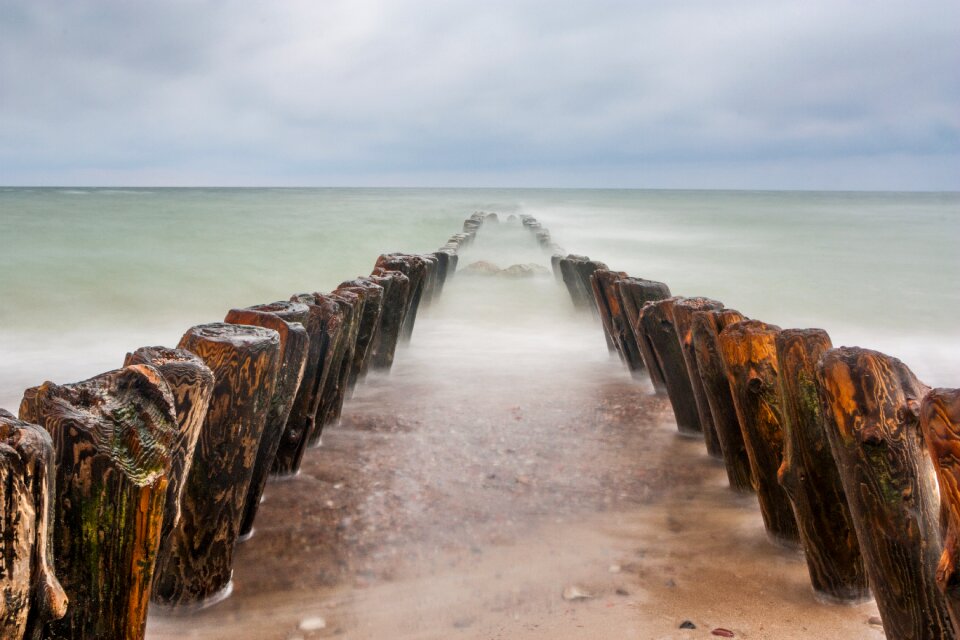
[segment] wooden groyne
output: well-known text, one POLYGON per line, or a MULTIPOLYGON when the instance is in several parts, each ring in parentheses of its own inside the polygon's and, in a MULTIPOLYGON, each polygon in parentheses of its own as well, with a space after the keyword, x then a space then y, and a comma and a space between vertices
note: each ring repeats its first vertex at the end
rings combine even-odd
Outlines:
POLYGON ((331 292, 294 293, 286 300, 227 310, 224 321, 190 327, 176 347, 144 347, 128 353, 122 368, 73 384, 46 383, 25 391, 18 418, 0 409, 0 495, 5 506, 0 525, 0 638, 142 639, 150 601, 170 612, 188 613, 215 603, 230 595, 236 546, 255 531, 257 513, 268 477, 296 475, 307 449, 321 445, 323 430, 338 423, 344 404, 371 371, 389 372, 399 345, 412 339, 418 313, 437 300, 454 279, 462 249, 471 245, 485 225, 513 224, 549 257, 553 274, 577 311, 595 318, 607 345, 633 378, 669 400, 679 434, 704 440, 705 452, 725 468, 731 490, 756 495, 765 529, 775 544, 803 547, 813 592, 825 602, 859 602, 874 595, 888 638, 949 639, 957 636, 960 611, 960 389, 929 389, 900 361, 867 349, 834 347, 823 329, 784 329, 746 316, 709 297, 673 295, 668 284, 609 269, 604 262, 564 251, 536 218, 476 211, 435 253, 386 253, 374 259, 371 274, 344 281, 331 292))

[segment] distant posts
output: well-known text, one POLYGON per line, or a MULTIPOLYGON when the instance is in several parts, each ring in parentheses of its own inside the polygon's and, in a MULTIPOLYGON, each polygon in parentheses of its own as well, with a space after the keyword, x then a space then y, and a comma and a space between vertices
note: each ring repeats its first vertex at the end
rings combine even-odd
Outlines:
POLYGON ((799 534, 794 514, 787 495, 779 483, 777 474, 783 459, 783 423, 779 395, 779 372, 775 340, 780 331, 778 327, 754 320, 745 320, 726 327, 718 336, 744 441, 751 465, 752 474, 766 530, 772 540, 781 545, 796 546, 799 542, 799 534))
POLYGON ((780 370, 779 379, 785 440, 783 459, 778 476, 793 505, 814 591, 821 598, 834 602, 854 602, 869 599, 869 588, 859 544, 838 469, 831 452, 819 399, 816 378, 816 363, 833 346, 826 332, 819 329, 787 329, 776 336, 777 358, 780 370))
MULTIPOLYGON (((231 309, 224 318, 226 323, 261 327, 277 331, 280 341, 280 351, 275 383, 253 469, 240 530, 241 539, 252 535, 254 522, 268 477, 286 432, 292 408, 305 371, 309 349, 309 336, 302 323, 306 319, 309 312, 306 306, 298 303, 281 301, 242 309, 231 309)), ((309 430, 308 426, 299 431, 299 436, 309 430)))
POLYGON ((694 397, 696 407, 708 454, 714 458, 723 459, 720 440, 716 431, 700 370, 696 358, 692 335, 693 314, 698 311, 723 309, 723 303, 703 297, 681 298, 673 307, 673 319, 694 397))
POLYGON ((159 549, 164 549, 164 541, 172 532, 180 518, 182 496, 188 474, 192 466, 199 435, 207 413, 214 386, 213 374, 201 359, 189 351, 159 347, 144 347, 126 355, 124 366, 137 365, 150 365, 158 371, 171 391, 176 417, 177 431, 171 447, 171 459, 159 549))
POLYGON ((171 463, 170 448, 178 433, 171 392, 157 370, 147 365, 132 365, 82 382, 60 386, 49 382, 26 391, 20 409, 21 418, 41 425, 50 433, 56 454, 56 516, 53 551, 56 573, 70 601, 65 617, 48 623, 43 637, 61 638, 134 639, 143 637, 167 490, 167 473, 171 463))
POLYGON ((940 496, 944 507, 941 511, 946 514, 946 531, 943 551, 937 568, 936 581, 945 598, 956 634, 960 635, 960 389, 950 389, 938 388, 931 391, 924 397, 920 409, 920 423, 939 481, 940 496))
POLYGON ((648 303, 641 309, 638 320, 640 329, 649 341, 663 374, 665 385, 675 417, 679 433, 686 436, 700 438, 702 434, 696 402, 677 333, 673 320, 673 305, 683 298, 673 297, 667 299, 648 303))
POLYGON ((4 507, 0 514, 0 638, 33 640, 40 639, 45 623, 64 617, 68 605, 67 598, 55 574, 51 550, 54 521, 54 450, 50 435, 39 426, 19 420, 8 412, 0 409, 0 502, 4 507))
POLYGON ((744 320, 744 316, 732 309, 694 311, 691 326, 691 337, 705 397, 709 406, 716 434, 719 441, 730 486, 734 490, 740 492, 750 492, 754 490, 750 462, 738 419, 729 381, 719 342, 719 333, 727 326, 744 320))
POLYGON ((198 355, 213 372, 216 380, 213 395, 183 495, 180 521, 161 552, 162 566, 158 566, 153 595, 156 602, 175 607, 207 605, 228 596, 231 586, 233 553, 238 536, 257 454, 274 391, 280 359, 280 337, 276 331, 254 326, 214 323, 193 327, 185 333, 179 346, 198 355))
POLYGON ((837 463, 860 544, 869 581, 879 609, 887 637, 929 640, 954 638, 944 597, 936 585, 934 570, 942 549, 939 525, 939 501, 933 467, 920 431, 917 415, 926 388, 901 361, 878 352, 857 348, 839 348, 825 352, 818 366, 817 375, 832 452, 837 463))

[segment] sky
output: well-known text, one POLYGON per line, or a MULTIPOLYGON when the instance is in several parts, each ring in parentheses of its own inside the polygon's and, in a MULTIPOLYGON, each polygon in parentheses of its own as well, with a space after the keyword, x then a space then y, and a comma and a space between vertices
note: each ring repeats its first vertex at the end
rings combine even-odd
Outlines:
POLYGON ((956 0, 693 0, 687 1, 409 0, 66 2, 0 0, 0 185, 227 186, 420 186, 960 190, 960 3, 956 0))

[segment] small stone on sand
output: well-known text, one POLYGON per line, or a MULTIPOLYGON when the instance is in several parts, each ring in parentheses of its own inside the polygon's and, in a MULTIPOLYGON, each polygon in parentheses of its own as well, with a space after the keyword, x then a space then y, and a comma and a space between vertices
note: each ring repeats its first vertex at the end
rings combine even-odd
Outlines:
POLYGON ((576 586, 571 585, 564 589, 562 595, 563 599, 569 601, 580 600, 594 598, 591 594, 582 590, 576 586))
POLYGON ((303 631, 317 631, 326 628, 326 622, 324 618, 319 616, 306 618, 299 623, 299 629, 303 631))

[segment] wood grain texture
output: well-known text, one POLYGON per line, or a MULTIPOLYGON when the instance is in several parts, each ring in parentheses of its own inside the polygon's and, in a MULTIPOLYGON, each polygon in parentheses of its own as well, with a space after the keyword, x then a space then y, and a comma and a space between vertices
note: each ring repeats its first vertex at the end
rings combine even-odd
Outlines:
POLYGON ((631 372, 642 369, 642 361, 638 346, 634 340, 632 331, 629 327, 627 317, 623 307, 619 286, 619 280, 628 276, 625 272, 613 272, 606 269, 597 269, 591 277, 591 286, 608 344, 612 344, 619 357, 631 372))
POLYGON ((863 601, 869 597, 869 587, 857 536, 838 469, 831 452, 819 399, 816 377, 816 363, 832 346, 828 333, 819 329, 789 329, 780 332, 776 338, 777 359, 780 367, 779 383, 785 443, 783 461, 777 475, 792 503, 814 591, 822 598, 834 602, 850 602, 863 601))
POLYGON ((560 259, 559 264, 562 279, 568 291, 571 301, 576 309, 586 310, 592 308, 590 290, 581 278, 576 267, 576 263, 589 261, 589 257, 575 254, 570 254, 560 259))
POLYGON ((424 264, 425 270, 424 284, 421 303, 424 308, 430 306, 438 295, 440 286, 439 281, 439 264, 437 258, 431 254, 422 254, 414 256, 424 264))
POLYGON ((679 299, 673 307, 673 319, 693 394, 708 455, 719 459, 723 458, 722 449, 712 416, 711 410, 707 399, 701 372, 696 358, 692 335, 692 324, 693 314, 698 311, 723 309, 723 304, 718 301, 702 297, 692 297, 679 299))
POLYGON ((315 293, 312 296, 311 310, 315 307, 320 311, 322 322, 322 338, 319 356, 321 364, 318 369, 317 386, 319 400, 313 429, 308 436, 307 447, 319 446, 324 428, 335 419, 339 419, 339 414, 332 411, 336 407, 342 407, 345 390, 341 388, 342 383, 338 376, 344 361, 348 357, 349 323, 350 319, 337 301, 327 294, 315 293))
POLYGON ((714 428, 719 442, 730 487, 736 492, 750 492, 754 490, 750 462, 737 414, 724 360, 720 349, 719 334, 725 327, 745 319, 739 312, 731 309, 694 311, 691 322, 691 337, 705 397, 710 408, 714 428))
POLYGON ((648 340, 660 366, 679 432, 684 436, 703 438, 695 399, 679 339, 673 320, 673 307, 682 297, 672 297, 666 299, 647 303, 640 311, 638 322, 648 340))
POLYGON ((279 448, 288 434, 304 438, 312 426, 312 416, 307 416, 306 425, 287 425, 303 378, 310 353, 310 337, 303 323, 310 314, 307 306, 296 302, 280 301, 242 309, 232 309, 226 315, 225 322, 232 324, 256 326, 274 330, 278 333, 280 340, 280 353, 274 388, 250 483, 240 530, 241 539, 252 533, 256 516, 268 477, 275 465, 279 448), (288 426, 297 433, 287 434, 288 426))
POLYGON ((280 363, 280 336, 275 330, 255 326, 213 323, 193 327, 184 334, 178 346, 199 356, 215 375, 215 387, 182 498, 180 521, 161 552, 162 565, 158 565, 153 594, 154 601, 173 607, 197 605, 216 598, 230 590, 233 557, 259 446, 272 400, 280 363))
POLYGON ((201 429, 207 413, 215 382, 212 372, 200 358, 188 351, 155 346, 142 348, 127 354, 124 363, 124 367, 139 364, 152 366, 160 373, 170 389, 173 399, 177 422, 177 433, 171 448, 171 462, 168 474, 167 494, 159 548, 164 549, 164 541, 178 524, 181 513, 182 496, 186 480, 193 462, 201 429))
POLYGON ((666 385, 662 368, 656 356, 649 338, 638 323, 641 310, 646 303, 666 299, 672 297, 668 286, 664 283, 635 277, 627 277, 619 279, 620 298, 632 339, 642 359, 637 364, 637 372, 646 371, 654 388, 655 392, 662 395, 666 393, 666 385))
POLYGON ((47 623, 43 636, 52 639, 138 639, 144 636, 151 587, 164 515, 171 450, 178 431, 173 397, 161 374, 149 365, 133 365, 77 383, 60 386, 49 382, 26 391, 19 411, 22 419, 39 424, 51 434, 56 458, 56 492, 53 554, 56 573, 71 604, 63 618, 47 623))
POLYGON ((839 348, 826 351, 817 367, 818 390, 827 424, 828 439, 842 479, 870 583, 887 637, 917 640, 949 639, 954 637, 945 600, 936 584, 935 571, 943 547, 939 526, 939 500, 933 464, 920 431, 918 416, 920 401, 928 390, 901 361, 878 352, 859 348, 839 348))
POLYGON ((937 565, 936 581, 946 600, 956 635, 960 636, 960 550, 960 389, 936 388, 925 394, 920 407, 920 425, 938 478, 946 529, 943 552, 937 565))
POLYGON ((351 388, 364 378, 368 370, 373 351, 373 346, 379 330, 383 309, 384 288, 369 278, 364 277, 344 282, 337 288, 336 292, 344 290, 352 291, 358 295, 362 301, 362 307, 353 362, 349 384, 351 388))
POLYGON ((410 281, 410 293, 402 327, 400 333, 400 341, 404 343, 409 342, 413 332, 416 318, 423 296, 428 264, 417 256, 399 253, 379 255, 375 265, 375 269, 392 270, 399 271, 408 277, 410 281))
POLYGON ((355 357, 355 352, 362 311, 362 304, 358 295, 350 291, 344 291, 334 292, 326 296, 330 301, 337 305, 343 316, 343 323, 341 331, 341 341, 343 346, 339 362, 334 362, 329 374, 335 384, 335 392, 329 404, 324 407, 325 412, 321 424, 326 425, 335 425, 339 423, 344 403, 350 392, 349 382, 355 357))
POLYGON ((52 556, 53 507, 55 468, 54 448, 50 435, 39 426, 18 419, 8 412, 0 409, 0 548, 0 638, 39 640, 45 623, 64 617, 69 600, 56 577, 52 556))
POLYGON ((741 431, 750 462, 753 481, 767 533, 774 542, 787 546, 799 546, 799 534, 791 503, 778 478, 778 472, 783 460, 784 441, 783 424, 779 392, 779 369, 776 351, 776 338, 780 331, 779 327, 754 320, 745 320, 727 326, 719 334, 720 345, 741 431))
POLYGON ((384 299, 380 325, 372 346, 371 367, 376 370, 388 371, 392 366, 410 296, 410 279, 399 271, 380 269, 374 269, 371 279, 384 287, 384 299))

